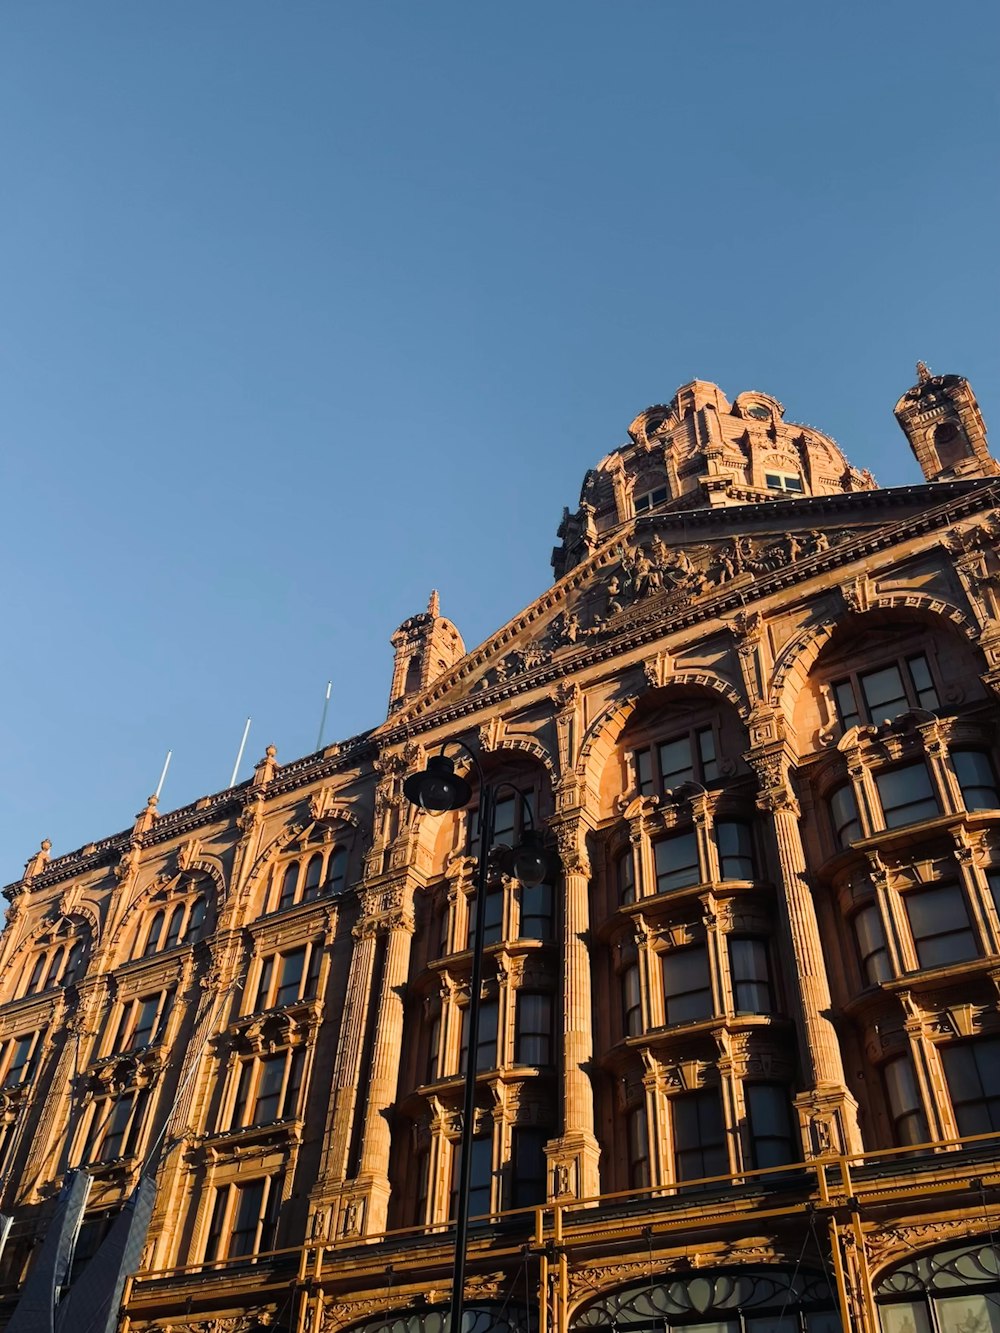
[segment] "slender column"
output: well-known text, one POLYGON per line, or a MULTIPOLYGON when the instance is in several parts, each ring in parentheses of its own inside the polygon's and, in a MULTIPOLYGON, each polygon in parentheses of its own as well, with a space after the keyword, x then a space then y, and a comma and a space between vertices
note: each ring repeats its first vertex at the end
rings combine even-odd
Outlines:
POLYGON ((782 750, 747 755, 758 774, 762 789, 757 799, 760 810, 771 816, 777 847, 781 888, 779 899, 783 929, 790 952, 796 999, 796 1024, 798 1029, 804 1090, 797 1099, 806 1151, 815 1154, 861 1150, 855 1101, 847 1089, 839 1040, 830 1018, 831 996, 822 950, 818 920, 807 876, 807 867, 799 829, 800 808, 791 790, 788 759, 782 750))
POLYGON ((402 1049, 404 1012, 403 993, 409 970, 411 943, 414 927, 412 913, 403 908, 387 920, 386 954, 373 1050, 358 1174, 363 1193, 367 1195, 363 1231, 368 1234, 385 1231, 390 1190, 388 1177, 391 1136, 385 1113, 395 1100, 398 1088, 400 1053, 402 1049))
POLYGON ((584 834, 578 819, 557 828, 564 881, 562 984, 562 1064, 563 1124, 561 1137, 546 1147, 557 1194, 587 1197, 599 1194, 599 1147, 595 1134, 594 1096, 590 1073, 593 1051, 592 963, 590 949, 589 894, 591 866, 582 846, 584 834))

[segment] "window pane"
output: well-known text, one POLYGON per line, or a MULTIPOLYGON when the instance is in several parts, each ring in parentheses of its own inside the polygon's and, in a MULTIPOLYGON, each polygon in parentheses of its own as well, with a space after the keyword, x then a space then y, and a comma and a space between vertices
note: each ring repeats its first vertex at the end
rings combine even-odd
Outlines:
POLYGON ((177 905, 171 914, 163 947, 168 950, 174 947, 179 943, 185 912, 184 905, 177 905))
POLYGON ((860 839, 862 834, 857 805, 852 785, 846 784, 834 790, 830 798, 830 809, 837 841, 841 847, 847 847, 852 842, 860 839))
POLYGON ((272 1123, 278 1118, 281 1091, 285 1069, 285 1055, 279 1055, 266 1058, 260 1062, 260 1071, 253 1120, 253 1124, 260 1126, 272 1123))
POLYGON ((746 1083, 745 1088, 747 1111, 751 1136, 753 1163, 757 1169, 784 1165, 796 1160, 799 1155, 795 1149, 787 1089, 781 1085, 769 1083, 746 1083))
POLYGON ((833 686, 838 714, 842 727, 847 730, 861 722, 860 712, 856 700, 853 684, 849 681, 838 682, 833 686))
POLYGON ((709 782, 719 778, 719 768, 716 750, 714 733, 712 728, 702 728, 697 733, 697 738, 701 770, 701 778, 703 782, 709 782))
POLYGON ((629 1156, 629 1170, 630 1184, 635 1188, 645 1188, 651 1183, 647 1115, 645 1105, 633 1109, 628 1113, 627 1133, 629 1156))
POLYGON ((140 1000, 137 1021, 130 1046, 133 1050, 142 1048, 150 1044, 159 1007, 160 996, 156 995, 140 1000))
POLYGON ((682 1181, 708 1176, 725 1174, 728 1170, 728 1158, 725 1151, 723 1115, 720 1096, 716 1088, 686 1093, 671 1099, 676 1179, 682 1181))
POLYGON ((547 1161, 544 1148, 549 1135, 545 1130, 528 1127, 515 1127, 512 1134, 512 1207, 517 1208, 544 1203, 547 1191, 547 1161))
POLYGON ((693 779, 695 775, 689 737, 683 737, 676 740, 660 744, 658 748, 660 771, 663 787, 667 789, 678 786, 682 783, 693 779))
POLYGON ((932 678, 927 660, 923 653, 906 659, 919 706, 926 709, 933 710, 939 706, 938 696, 932 678))
POLYGON ((322 853, 316 853, 310 859, 306 867, 303 896, 306 901, 314 898, 319 894, 323 860, 322 853))
POLYGON ((681 1023, 711 1017, 713 1009, 707 954, 707 949, 701 945, 670 951, 662 955, 662 959, 666 1020, 667 1024, 681 1023))
MULTIPOLYGON (((491 1208, 492 1165, 492 1138, 473 1138, 471 1154, 470 1187, 468 1199, 468 1216, 473 1219, 489 1213, 491 1208)), ((451 1216, 455 1216, 457 1212, 457 1193, 460 1176, 460 1164, 461 1154, 460 1145, 456 1143, 453 1150, 453 1168, 451 1202, 451 1216)))
POLYGON ((771 1013, 774 1008, 770 976, 768 951, 766 941, 760 938, 732 936, 730 940, 730 951, 735 1009, 737 1013, 771 1013))
POLYGON ((301 948, 280 956, 278 984, 274 1001, 274 1007, 279 1007, 295 1002, 299 997, 305 962, 305 949, 301 948))
POLYGON ((618 864, 618 873, 619 895, 622 904, 629 904, 635 901, 635 888, 634 863, 631 851, 628 851, 620 858, 618 864))
POLYGON ((657 885, 657 892, 662 893, 699 883, 701 879, 696 834, 692 831, 665 839, 656 844, 654 850, 657 885))
POLYGON ((345 884, 347 856, 346 848, 336 848, 330 856, 328 864, 325 888, 328 893, 335 894, 342 892, 345 884))
POLYGON ((637 774, 640 794, 645 795, 653 793, 654 787, 651 752, 647 749, 636 752, 636 757, 637 774))
POLYGON ((641 993, 640 977, 638 964, 632 964, 622 973, 622 981, 624 1008, 625 1030, 627 1036, 635 1036, 640 1034, 642 1030, 641 993))
POLYGON ((988 756, 981 751, 957 750, 952 752, 953 765, 962 791, 963 800, 967 810, 992 809, 1000 808, 1000 798, 992 765, 988 756))
POLYGON ((930 1136, 921 1101, 911 1060, 908 1055, 901 1055, 887 1062, 882 1069, 891 1116, 893 1120, 895 1141, 900 1146, 927 1142, 930 1136))
POLYGON ((151 922, 144 952, 144 956, 148 957, 158 952, 159 948, 160 935, 162 930, 164 915, 163 911, 158 911, 154 916, 151 922))
POLYGON ((285 869, 282 880, 279 900, 277 905, 279 910, 292 906, 295 900, 299 871, 298 862, 292 862, 285 869))
POLYGON ((906 694, 899 668, 894 664, 861 675, 860 682, 871 720, 876 723, 893 718, 910 706, 906 694))
POLYGON ((716 835, 720 864, 720 872, 723 879, 734 879, 749 880, 754 878, 751 831, 747 824, 734 822, 724 822, 716 825, 716 835))
POLYGON ((866 981, 870 984, 879 984, 891 980, 892 976, 880 910, 877 904, 870 904, 862 909, 855 917, 853 923, 861 962, 866 981))
POLYGON ((991 1132, 1000 1129, 1000 1038, 990 1037, 947 1045, 941 1048, 941 1056, 959 1134, 965 1136, 991 1132))
POLYGON ((257 1231, 262 1218, 265 1182, 262 1178, 237 1187, 237 1202, 228 1251, 228 1257, 252 1254, 256 1250, 257 1231))
POLYGON ((967 913, 963 894, 958 885, 941 885, 929 889, 909 892, 903 896, 920 968, 929 968, 978 957, 978 951, 967 913))
POLYGON ((921 762, 876 774, 876 783, 883 809, 885 823, 888 828, 897 827, 935 816, 940 812, 926 765, 921 762))
POLYGON ((520 889, 521 912, 520 931, 521 938, 544 941, 551 940, 553 936, 554 893, 552 885, 546 884, 522 885, 520 889))
POLYGON ((517 1016, 516 1059, 518 1063, 543 1067, 551 1064, 552 1013, 552 997, 547 994, 522 992, 517 995, 517 1016))
POLYGON ((226 1206, 228 1201, 229 1187, 224 1186, 216 1189, 213 1210, 206 1241, 205 1254, 205 1261, 209 1262, 217 1258, 220 1253, 220 1245, 225 1223, 226 1206))

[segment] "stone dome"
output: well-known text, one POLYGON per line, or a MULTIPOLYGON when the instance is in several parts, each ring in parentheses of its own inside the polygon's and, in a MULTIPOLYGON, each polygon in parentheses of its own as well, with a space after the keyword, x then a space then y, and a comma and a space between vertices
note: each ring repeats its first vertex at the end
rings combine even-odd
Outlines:
POLYGON ((731 404, 716 384, 695 380, 681 387, 668 404, 649 407, 635 418, 628 429, 630 441, 609 454, 585 475, 577 512, 565 509, 552 562, 557 579, 578 563, 615 528, 642 514, 773 501, 878 488, 870 472, 854 469, 833 439, 810 427, 785 421, 783 404, 769 395, 755 391, 741 392, 731 404))

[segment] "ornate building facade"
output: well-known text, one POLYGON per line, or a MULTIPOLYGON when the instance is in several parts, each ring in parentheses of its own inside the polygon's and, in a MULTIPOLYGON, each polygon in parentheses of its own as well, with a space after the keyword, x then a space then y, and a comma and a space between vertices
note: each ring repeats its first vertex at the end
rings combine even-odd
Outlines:
POLYGON ((454 1188, 464 1073, 472 1061, 477 1081, 467 1292, 469 1332, 966 1333, 1000 1328, 1000 557, 1000 477, 970 385, 923 368, 895 411, 926 480, 886 490, 818 430, 788 423, 776 399, 693 382, 631 423, 628 441, 586 473, 578 508, 563 514, 551 588, 471 653, 433 599, 398 630, 387 720, 371 731, 283 765, 270 747, 249 782, 167 814, 151 800, 128 831, 56 857, 45 842, 14 884, 0 947, 0 1209, 13 1218, 1 1264, 7 1318, 68 1168, 85 1167, 92 1181, 74 1264, 80 1272, 144 1171, 156 1171, 157 1199, 140 1272, 126 1287, 124 1325, 133 1332, 435 1333, 442 1328, 453 1261, 454 1188), (558 882, 532 887, 496 872, 486 902, 486 973, 476 1049, 467 1040, 473 892, 480 842, 475 811, 424 814, 402 799, 402 779, 455 738, 474 745, 498 793, 496 841, 514 842, 528 811, 559 851, 558 882))

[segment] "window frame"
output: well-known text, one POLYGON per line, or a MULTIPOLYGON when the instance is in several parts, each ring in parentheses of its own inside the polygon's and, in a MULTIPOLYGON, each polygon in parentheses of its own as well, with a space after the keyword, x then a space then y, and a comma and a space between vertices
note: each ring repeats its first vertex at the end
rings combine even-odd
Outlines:
POLYGON ((870 704, 863 682, 893 666, 898 672, 903 693, 900 697, 906 705, 893 714, 893 718, 916 708, 932 711, 940 707, 941 695, 931 653, 925 647, 913 651, 890 656, 863 670, 857 667, 830 679, 829 686, 839 725, 844 732, 857 725, 876 725, 885 720, 884 710, 876 715, 876 710, 885 709, 889 704, 870 704), (928 684, 920 685, 914 673, 914 663, 922 664, 917 670, 926 670, 928 684), (852 709, 845 708, 845 692, 849 692, 852 709))
POLYGON ((302 944, 274 950, 260 955, 254 1003, 251 1013, 261 1013, 316 999, 318 994, 319 977, 324 949, 320 939, 313 939, 302 944), (280 999, 281 994, 289 984, 285 975, 287 968, 285 960, 299 955, 303 956, 302 968, 297 979, 297 994, 295 998, 280 999))
POLYGON ((306 1047, 299 1044, 266 1054, 259 1053, 240 1061, 234 1075, 225 1133, 266 1127, 285 1121, 299 1118, 305 1079, 306 1047), (276 1089, 264 1092, 270 1070, 280 1068, 276 1089), (265 1098, 274 1100, 275 1114, 265 1116, 261 1108, 265 1098))
MULTIPOLYGON (((906 890, 901 896, 918 970, 926 970, 975 961, 983 956, 961 882, 956 879, 925 883, 906 890), (950 908, 941 914, 948 920, 955 920, 953 913, 956 907, 960 907, 965 922, 961 927, 930 931, 918 935, 914 921, 912 903, 921 898, 926 904, 935 894, 942 902, 946 892, 951 898, 950 908), (951 940, 966 935, 973 950, 966 955, 930 961, 932 951, 923 951, 921 946, 931 942, 951 940)), ((936 904, 930 904, 932 912, 936 909, 936 904)))
POLYGON ((884 826, 886 830, 908 827, 940 816, 942 812, 940 797, 936 789, 932 774, 924 758, 880 770, 873 773, 884 826), (928 794, 905 800, 889 805, 886 799, 886 788, 894 780, 904 774, 915 774, 921 770, 926 780, 928 794), (903 813, 919 811, 914 814, 903 813))
POLYGON ((660 737, 631 751, 639 796, 662 795, 668 790, 675 790, 686 782, 695 781, 707 787, 711 784, 719 785, 722 777, 718 728, 714 717, 711 721, 660 737), (664 769, 664 752, 681 744, 686 745, 688 762, 683 767, 664 769))
POLYGON ((708 1020, 716 1017, 709 951, 707 941, 703 940, 659 952, 665 1024, 671 1026, 708 1020), (668 988, 672 973, 676 976, 684 969, 700 961, 702 985, 682 989, 668 988), (688 1003, 694 1004, 699 996, 708 1002, 703 1012, 679 1015, 677 1011, 685 1008, 688 1003), (671 1014, 672 1002, 675 1013, 671 1014))

